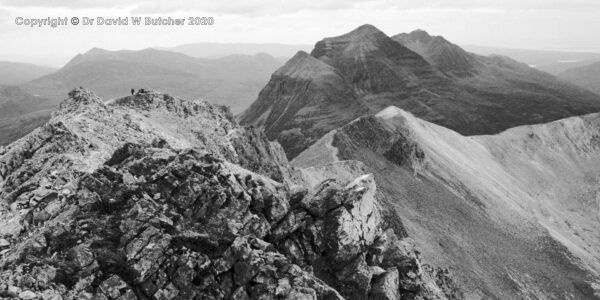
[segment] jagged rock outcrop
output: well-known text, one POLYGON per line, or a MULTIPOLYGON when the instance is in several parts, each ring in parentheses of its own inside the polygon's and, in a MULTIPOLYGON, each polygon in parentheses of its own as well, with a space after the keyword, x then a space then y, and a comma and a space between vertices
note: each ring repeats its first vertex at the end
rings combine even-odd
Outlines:
POLYGON ((292 173, 280 149, 266 141, 262 133, 239 127, 222 108, 203 103, 190 102, 154 92, 125 98, 106 104, 86 90, 77 89, 61 104, 61 108, 45 126, 0 152, 0 297, 28 299, 253 299, 378 299, 382 294, 411 299, 417 297, 440 299, 459 296, 447 274, 421 266, 417 251, 406 236, 386 221, 388 213, 380 207, 373 175, 364 174, 347 183, 331 179, 314 186, 290 179, 292 173), (201 125, 206 140, 191 134, 185 124, 201 125), (155 124, 154 131, 144 129, 155 124), (175 123, 180 127, 166 127, 175 123))

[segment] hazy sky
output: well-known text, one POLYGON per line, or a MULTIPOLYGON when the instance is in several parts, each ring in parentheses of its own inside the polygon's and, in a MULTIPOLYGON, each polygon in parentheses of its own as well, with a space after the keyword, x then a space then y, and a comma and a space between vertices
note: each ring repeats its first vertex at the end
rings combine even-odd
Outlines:
POLYGON ((80 0, 76 1, 58 0, 0 0, 0 60, 20 61, 50 65, 64 64, 73 56, 95 47, 113 50, 122 49, 140 49, 153 46, 172 46, 195 42, 272 42, 294 44, 313 44, 324 37, 340 35, 365 23, 373 24, 389 35, 421 28, 435 35, 442 35, 454 43, 516 48, 547 49, 600 49, 600 0, 440 0, 295 0, 287 1, 269 0, 201 1, 171 0, 149 1, 123 0, 80 0), (211 26, 135 26, 131 24, 124 26, 79 25, 33 27, 15 24, 16 17, 29 18, 66 17, 70 18, 163 17, 181 18, 196 17, 212 17, 216 22, 211 26))

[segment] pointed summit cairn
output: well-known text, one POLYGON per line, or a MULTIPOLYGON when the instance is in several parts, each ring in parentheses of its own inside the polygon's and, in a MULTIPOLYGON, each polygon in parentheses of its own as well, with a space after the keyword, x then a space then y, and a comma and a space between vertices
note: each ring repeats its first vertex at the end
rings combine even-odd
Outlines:
POLYGON ((106 106, 100 97, 99 97, 94 93, 82 87, 73 90, 68 93, 68 97, 60 103, 58 113, 64 113, 76 111, 82 109, 87 109, 87 107, 95 106, 101 108, 105 108, 106 106))

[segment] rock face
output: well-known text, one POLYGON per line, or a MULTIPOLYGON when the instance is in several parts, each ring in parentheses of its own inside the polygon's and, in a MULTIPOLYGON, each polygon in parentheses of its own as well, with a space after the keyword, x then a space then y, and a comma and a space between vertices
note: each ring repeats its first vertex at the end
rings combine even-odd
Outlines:
POLYGON ((349 33, 319 41, 310 54, 300 53, 274 74, 257 99, 240 117, 240 122, 264 128, 269 139, 280 141, 290 159, 294 158, 328 132, 361 116, 375 114, 389 106, 395 106, 410 112, 421 118, 454 130, 464 135, 493 134, 514 126, 547 122, 566 117, 600 111, 600 97, 592 93, 508 58, 497 56, 485 57, 471 54, 440 37, 433 37, 421 31, 389 37, 371 25, 363 25, 349 33))
MULTIPOLYGON (((290 163, 298 167, 309 167, 316 160, 321 164, 304 170, 340 168, 340 161, 349 160, 361 161, 366 167, 344 166, 347 173, 372 172, 381 195, 379 205, 399 215, 406 233, 413 238, 421 252, 423 264, 446 266, 453 271, 453 278, 463 289, 466 298, 497 298, 508 299, 533 297, 540 298, 560 298, 564 295, 580 299, 597 299, 599 294, 600 270, 600 240, 594 228, 598 227, 598 188, 600 148, 600 115, 595 114, 565 119, 546 124, 516 127, 496 135, 466 137, 448 129, 419 119, 407 112, 391 106, 374 116, 362 117, 337 130, 302 153, 290 163)), ((392 298, 395 290, 389 291, 385 285, 398 280, 393 272, 372 283, 379 298, 392 298)))
POLYGON ((362 174, 349 182, 328 179, 314 186, 293 178, 294 171, 287 165, 281 149, 267 141, 262 133, 239 127, 225 109, 204 103, 191 102, 156 93, 127 97, 105 104, 91 92, 77 88, 61 105, 48 124, 0 151, 0 297, 29 299, 323 299, 377 299, 381 297, 442 299, 462 296, 446 273, 421 266, 418 252, 403 232, 401 223, 379 204, 379 195, 372 175, 362 174))

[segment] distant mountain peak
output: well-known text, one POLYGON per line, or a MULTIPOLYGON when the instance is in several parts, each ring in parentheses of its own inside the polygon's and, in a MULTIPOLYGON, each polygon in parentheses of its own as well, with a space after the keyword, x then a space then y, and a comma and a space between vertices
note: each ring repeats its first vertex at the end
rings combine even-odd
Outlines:
POLYGON ((111 51, 97 47, 94 47, 92 48, 83 54, 84 55, 90 55, 105 54, 111 51))
POLYGON ((312 78, 321 74, 326 74, 335 72, 333 67, 315 58, 306 52, 304 51, 299 51, 295 56, 291 58, 288 62, 274 73, 274 75, 285 76, 296 78, 312 78))
POLYGON ((422 29, 417 29, 407 34, 410 36, 414 37, 414 38, 419 40, 426 41, 430 40, 435 37, 432 36, 426 31, 422 29))
POLYGON ((358 27, 352 31, 342 36, 351 37, 356 37, 361 38, 365 37, 381 35, 385 35, 384 33, 374 26, 369 24, 365 24, 358 27))
POLYGON ((392 39, 424 57, 430 63, 438 67, 441 71, 461 77, 472 75, 475 70, 475 66, 479 63, 475 56, 465 51, 458 46, 450 42, 441 36, 433 36, 421 28, 408 33, 403 33, 393 36, 392 39))
POLYGON ((446 45, 454 45, 442 36, 431 35, 426 31, 422 29, 417 29, 407 33, 403 33, 393 36, 392 38, 397 41, 402 40, 401 44, 412 42, 428 43, 432 43, 439 46, 446 45))

